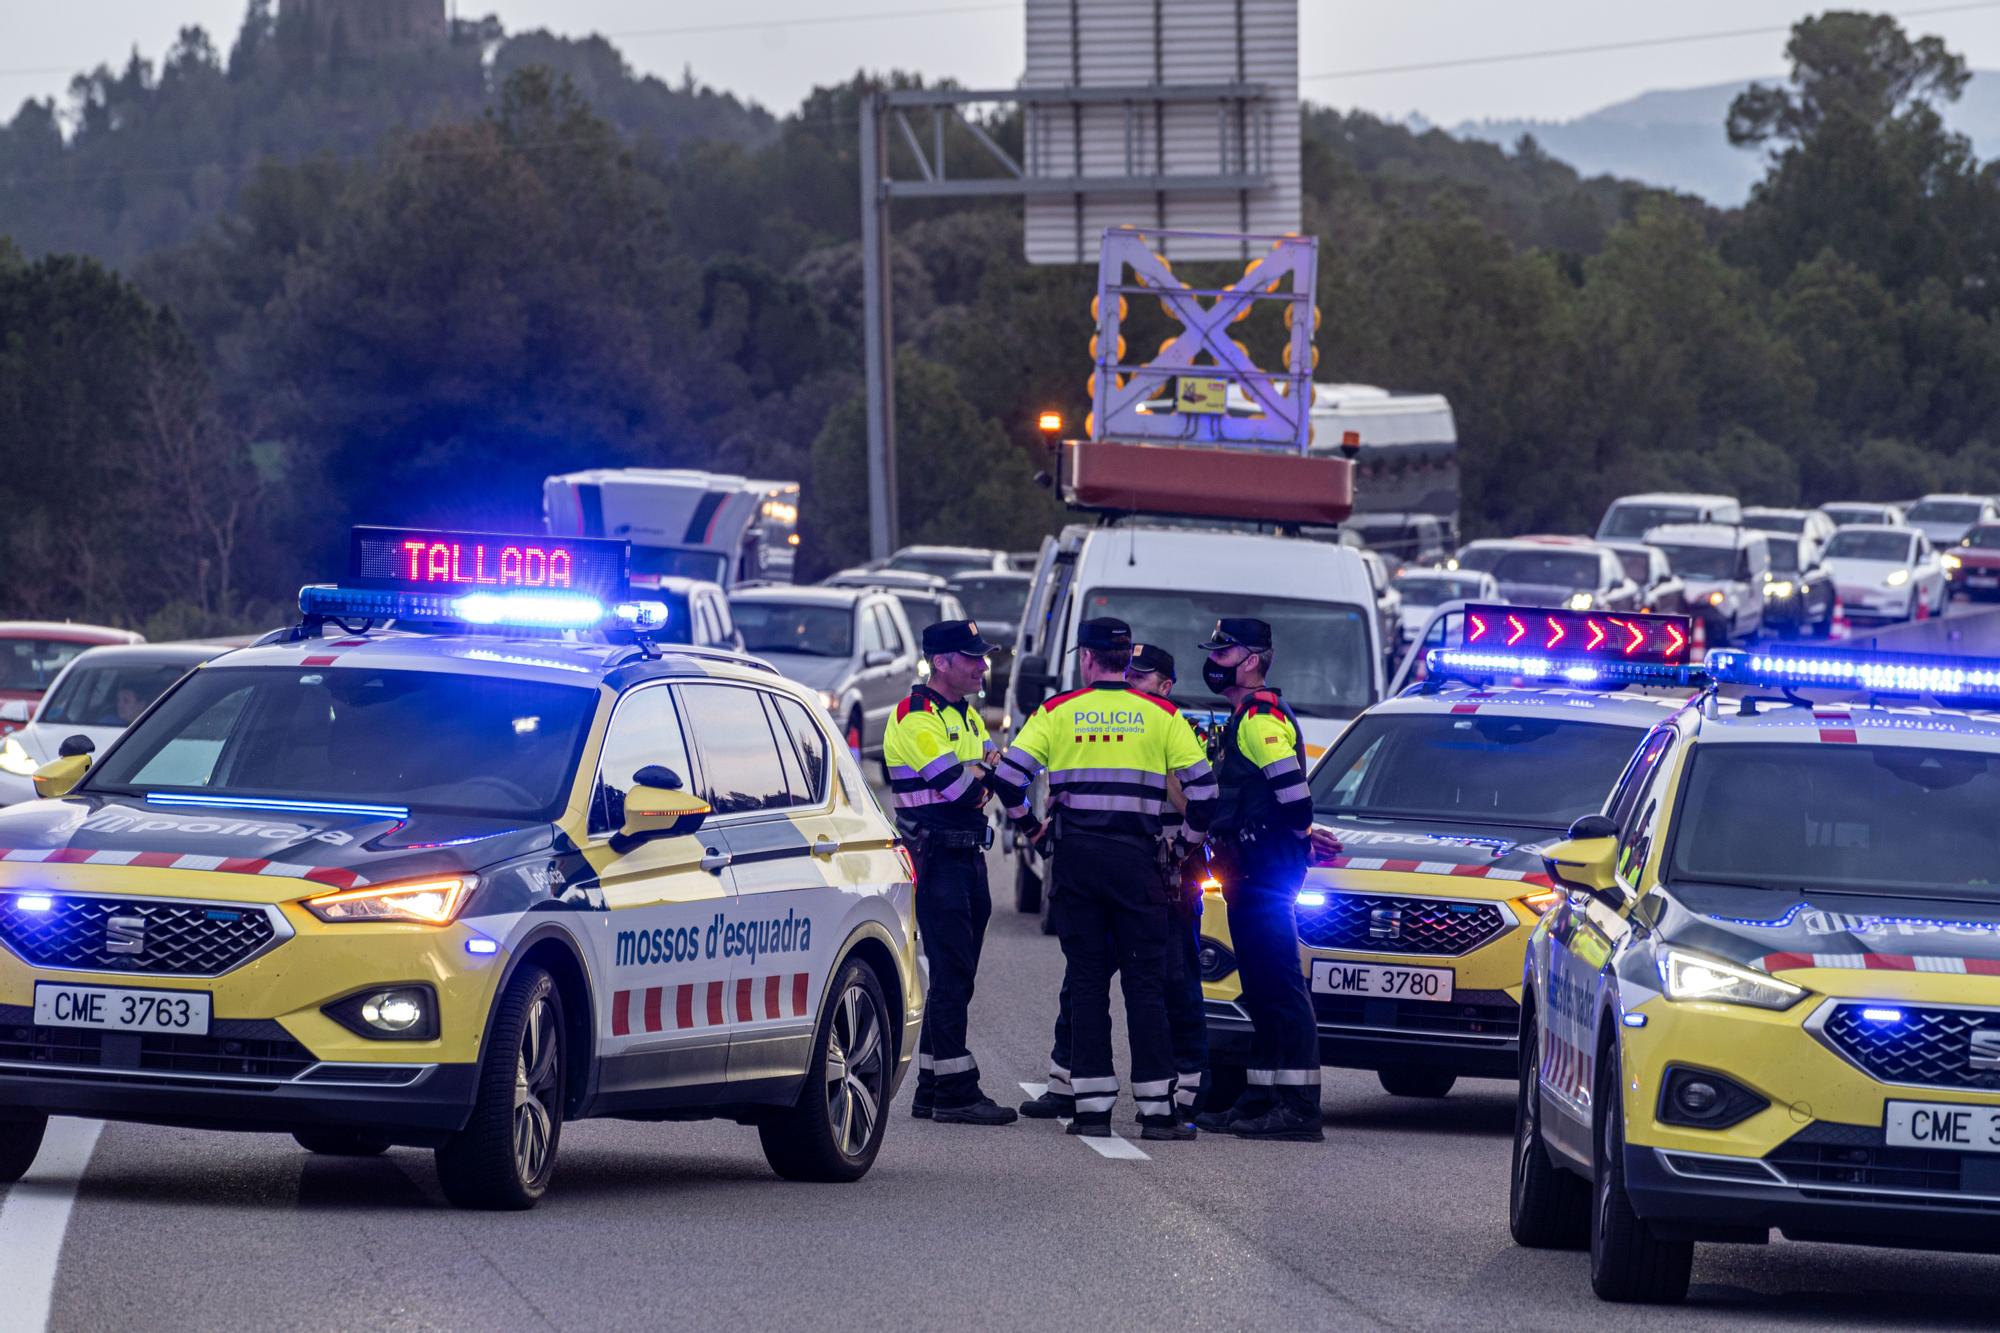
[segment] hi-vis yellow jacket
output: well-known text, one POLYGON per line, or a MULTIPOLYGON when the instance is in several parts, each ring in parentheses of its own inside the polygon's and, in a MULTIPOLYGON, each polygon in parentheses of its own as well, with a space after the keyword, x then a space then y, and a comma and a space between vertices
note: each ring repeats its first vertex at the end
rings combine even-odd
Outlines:
POLYGON ((967 766, 991 759, 995 748, 977 708, 966 702, 953 703, 920 682, 893 714, 885 732, 884 758, 888 768, 897 820, 944 829, 978 829, 985 823, 979 807, 985 791, 983 774, 967 766))
POLYGON ((1160 839, 1163 814, 1168 807, 1168 773, 1179 778, 1186 801, 1187 836, 1197 841, 1208 825, 1219 788, 1203 748, 1189 723, 1170 702, 1133 690, 1121 682, 1103 682, 1050 699, 1026 720, 996 767, 993 785, 1017 827, 1031 824, 1028 790, 1038 773, 1048 774, 1051 813, 1060 813, 1063 831, 1116 836, 1153 845, 1160 839))

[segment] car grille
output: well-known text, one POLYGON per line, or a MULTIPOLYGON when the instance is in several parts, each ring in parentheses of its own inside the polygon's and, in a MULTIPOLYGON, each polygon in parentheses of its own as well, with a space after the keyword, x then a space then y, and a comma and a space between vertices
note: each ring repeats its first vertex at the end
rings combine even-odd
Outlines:
POLYGON ((1994 1091, 2000 1091, 2000 1070, 1976 1070, 1971 1065, 1973 1034, 1983 1029, 2000 1034, 2000 1012, 1897 1004, 1902 1016, 1897 1022, 1876 1022, 1863 1018, 1861 1004, 1841 1004, 1825 1018, 1822 1032, 1828 1043, 1871 1076, 1886 1083, 1994 1091))
MULTIPOLYGON (((1860 1191, 1883 1190, 1945 1195, 2000 1195, 2000 1155, 1887 1146, 1881 1128, 1821 1122, 1806 1127, 1763 1159, 1789 1183, 1816 1196, 1867 1198, 1860 1191)), ((1967 1199, 1964 1206, 1990 1210, 1998 1206, 1988 1200, 1967 1199)))
POLYGON ((30 965, 55 969, 179 976, 211 976, 230 970, 272 944, 276 933, 270 915, 259 907, 220 903, 202 903, 79 895, 54 895, 47 911, 24 911, 20 895, 0 895, 0 939, 30 965), (123 927, 122 940, 139 943, 139 952, 113 952, 120 940, 108 928, 113 919, 142 923, 123 927))
POLYGON ((1500 903, 1468 902, 1424 897, 1330 892, 1324 907, 1298 909, 1299 939, 1309 947, 1381 954, 1461 955, 1487 944, 1510 928, 1510 918, 1500 903))
POLYGON ((1517 1038, 1520 1007, 1503 991, 1462 991, 1449 1002, 1412 1001, 1318 994, 1311 997, 1318 1023, 1346 1027, 1364 1027, 1406 1033, 1472 1037, 1491 1041, 1517 1038))
POLYGON ((290 1079, 314 1065, 314 1056, 279 1024, 266 1020, 215 1020, 208 1035, 124 1033, 35 1025, 29 1006, 0 1006, 0 1063, 38 1066, 32 1070, 0 1068, 0 1084, 9 1076, 66 1073, 106 1076, 161 1074, 232 1079, 290 1079))

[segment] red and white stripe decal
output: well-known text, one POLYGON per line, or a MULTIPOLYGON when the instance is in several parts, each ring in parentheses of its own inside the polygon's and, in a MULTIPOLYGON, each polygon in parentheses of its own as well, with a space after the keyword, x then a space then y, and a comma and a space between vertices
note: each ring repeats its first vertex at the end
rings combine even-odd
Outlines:
POLYGON ((1778 952, 1765 955, 1757 963, 1766 972, 1818 967, 1827 968, 2000 976, 2000 959, 1899 955, 1872 953, 1822 953, 1778 952))
POLYGON ((789 1018, 806 1017, 811 978, 806 972, 758 977, 616 991, 612 996, 611 1027, 613 1036, 671 1031, 789 1018))
POLYGON ((332 867, 318 867, 253 858, 150 852, 63 848, 55 849, 0 849, 0 861, 22 863, 111 865, 150 868, 209 871, 295 878, 343 889, 366 886, 370 881, 349 870, 332 867))
POLYGON ((1506 869, 1482 864, 1460 864, 1447 862, 1361 857, 1338 855, 1328 860, 1315 863, 1315 868, 1332 868, 1509 880, 1546 888, 1553 887, 1553 881, 1545 873, 1506 869))
POLYGON ((324 651, 303 657, 301 666, 316 667, 333 665, 340 652, 352 648, 365 645, 370 641, 365 638, 350 638, 332 642, 326 647, 333 651, 324 651))
POLYGON ((1824 743, 1858 743, 1858 737, 1852 725, 1852 716, 1848 711, 1837 709, 1813 709, 1813 716, 1820 725, 1818 738, 1824 743))

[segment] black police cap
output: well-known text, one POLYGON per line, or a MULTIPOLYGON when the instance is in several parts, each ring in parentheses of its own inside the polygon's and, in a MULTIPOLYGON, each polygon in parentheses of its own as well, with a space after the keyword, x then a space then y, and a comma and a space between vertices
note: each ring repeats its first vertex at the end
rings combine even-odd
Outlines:
POLYGON ((1141 672, 1157 674, 1171 680, 1178 680, 1173 656, 1163 647, 1152 644, 1141 644, 1134 647, 1131 662, 1131 669, 1141 672))
POLYGON ((1272 631, 1269 623, 1259 619, 1226 617, 1219 620, 1210 639, 1199 646, 1204 652, 1212 652, 1232 646, 1241 646, 1254 651, 1264 651, 1272 649, 1272 631))
POLYGON ((1076 648, 1109 651, 1129 650, 1133 646, 1130 626, 1122 620, 1110 616, 1080 621, 1076 636, 1076 648))
POLYGON ((995 646, 981 639, 976 622, 968 620, 954 620, 933 623, 925 627, 921 635, 922 650, 925 656, 956 652, 976 656, 985 656, 996 651, 995 646))

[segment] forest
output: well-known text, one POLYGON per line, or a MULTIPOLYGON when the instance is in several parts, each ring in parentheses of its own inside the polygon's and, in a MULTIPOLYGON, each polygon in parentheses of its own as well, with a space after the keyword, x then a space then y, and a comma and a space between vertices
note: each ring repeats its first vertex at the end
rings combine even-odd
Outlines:
MULTIPOLYGON (((540 477, 574 466, 638 463, 733 470, 802 481, 802 575, 864 556, 856 99, 866 87, 919 85, 915 73, 859 73, 778 116, 686 79, 671 84, 635 73, 611 44, 460 20, 434 49, 379 55, 317 45, 266 0, 253 0, 228 49, 192 27, 162 57, 78 74, 64 100, 27 101, 0 129, 0 457, 11 499, 0 587, 11 614, 85 616, 171 636, 275 624, 299 585, 337 572, 346 525, 369 520, 510 529, 538 523, 540 477)), ((2000 490, 2000 178, 1938 116, 1968 77, 1962 58, 1886 16, 1833 12, 1797 24, 1788 43, 1789 80, 1743 93, 1716 131, 1768 166, 1746 206, 1729 211, 1623 180, 1581 177, 1526 138, 1508 150, 1311 106, 1304 121, 1305 227, 1321 238, 1319 377, 1447 393, 1459 415, 1468 534, 1586 529, 1612 494, 1655 487, 1727 490, 1759 504, 1909 497, 1930 489, 2000 490)), ((1080 422, 1087 407, 1090 268, 1026 264, 1017 202, 898 204, 893 261, 903 539, 1030 547, 1063 513, 1037 484, 1036 412, 1051 406, 1080 422)), ((1018 147, 1019 121, 996 114, 987 131, 1018 147)))

